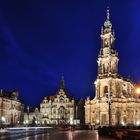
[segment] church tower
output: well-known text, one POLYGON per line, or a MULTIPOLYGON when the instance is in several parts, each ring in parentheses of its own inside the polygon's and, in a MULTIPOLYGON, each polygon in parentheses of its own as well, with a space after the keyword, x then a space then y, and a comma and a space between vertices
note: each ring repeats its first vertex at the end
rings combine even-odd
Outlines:
POLYGON ((115 49, 114 47, 115 39, 115 34, 112 30, 112 25, 110 20, 109 17, 110 16, 109 9, 107 9, 107 18, 105 22, 104 23, 104 27, 102 27, 101 32, 101 48, 98 59, 98 76, 99 78, 103 78, 111 76, 112 77, 116 77, 118 72, 118 63, 119 59, 118 58, 118 54, 115 49))
POLYGON ((110 13, 108 8, 106 14, 106 19, 104 23, 104 25, 101 29, 101 48, 99 53, 97 62, 98 66, 98 73, 97 78, 94 83, 95 85, 95 97, 92 101, 88 97, 85 102, 85 122, 88 124, 102 126, 115 125, 119 125, 138 124, 136 123, 140 121, 140 112, 138 108, 140 107, 140 101, 136 96, 134 93, 134 85, 132 81, 130 79, 120 76, 118 72, 118 63, 119 61, 118 54, 115 48, 115 34, 112 28, 112 24, 110 20, 110 13))
POLYGON ((115 94, 117 93, 116 92, 114 80, 115 78, 119 77, 118 72, 118 63, 119 59, 118 58, 118 54, 115 48, 115 33, 112 29, 112 24, 110 20, 110 14, 109 9, 107 9, 106 18, 104 25, 101 29, 101 36, 100 34, 101 40, 101 47, 98 58, 97 62, 98 64, 98 74, 96 82, 95 80, 96 93, 96 97, 99 98, 104 97, 105 99, 107 94, 111 94, 113 93, 112 97, 119 96, 115 94))

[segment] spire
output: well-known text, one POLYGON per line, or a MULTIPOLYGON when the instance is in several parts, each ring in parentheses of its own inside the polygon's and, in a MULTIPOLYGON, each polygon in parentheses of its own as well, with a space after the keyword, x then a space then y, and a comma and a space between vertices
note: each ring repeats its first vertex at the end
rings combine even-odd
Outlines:
POLYGON ((63 88, 64 90, 65 86, 64 76, 62 76, 61 79, 61 83, 60 88, 63 88))
POLYGON ((112 28, 112 25, 110 19, 110 11, 108 6, 107 9, 106 15, 107 17, 105 22, 104 23, 104 27, 107 28, 112 28))
POLYGON ((98 74, 99 78, 101 75, 101 77, 103 76, 107 76, 107 77, 111 75, 116 76, 118 71, 118 55, 114 47, 115 39, 115 33, 112 28, 112 24, 110 20, 110 12, 109 7, 107 7, 106 14, 106 18, 104 22, 104 26, 102 27, 101 28, 101 36, 100 34, 101 40, 101 47, 98 60, 97 63, 98 61, 98 74))
POLYGON ((114 46, 115 34, 115 33, 112 29, 112 24, 110 20, 110 12, 109 7, 107 7, 106 14, 106 19, 104 23, 104 27, 101 28, 101 40, 102 38, 101 43, 103 44, 100 44, 104 47, 102 48, 107 47, 113 47, 114 46))
POLYGON ((107 11, 106 16, 107 14, 107 20, 109 20, 110 16, 109 7, 107 7, 107 11))
POLYGON ((101 30, 101 34, 105 33, 104 32, 103 33, 104 29, 102 25, 101 30))

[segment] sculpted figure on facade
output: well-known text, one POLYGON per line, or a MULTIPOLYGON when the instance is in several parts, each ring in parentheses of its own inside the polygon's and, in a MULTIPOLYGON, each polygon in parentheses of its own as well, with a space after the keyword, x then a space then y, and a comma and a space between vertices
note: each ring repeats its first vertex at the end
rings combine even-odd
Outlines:
POLYGON ((115 73, 116 71, 116 62, 112 61, 111 62, 111 71, 115 73))

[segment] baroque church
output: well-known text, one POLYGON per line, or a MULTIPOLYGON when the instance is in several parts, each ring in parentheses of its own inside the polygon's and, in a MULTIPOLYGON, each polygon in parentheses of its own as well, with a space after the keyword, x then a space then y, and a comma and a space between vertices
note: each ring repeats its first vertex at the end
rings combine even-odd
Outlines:
POLYGON ((140 123, 140 100, 135 93, 135 89, 134 84, 130 79, 124 78, 118 74, 118 64, 119 60, 117 51, 116 50, 114 45, 115 41, 115 34, 112 29, 112 24, 109 18, 110 14, 108 8, 107 13, 107 18, 104 23, 104 25, 101 29, 101 48, 99 53, 97 62, 98 66, 98 74, 97 78, 94 83, 95 85, 95 98, 92 100, 88 97, 85 102, 85 123, 87 124, 101 126, 105 126, 112 125, 110 126, 120 125, 124 126, 131 125, 139 125, 140 123))

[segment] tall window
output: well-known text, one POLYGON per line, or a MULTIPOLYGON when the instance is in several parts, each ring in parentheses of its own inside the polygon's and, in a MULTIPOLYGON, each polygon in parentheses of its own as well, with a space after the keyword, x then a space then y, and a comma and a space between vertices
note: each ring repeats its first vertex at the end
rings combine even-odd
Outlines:
POLYGON ((101 122, 103 125, 107 123, 107 118, 106 114, 102 114, 101 119, 102 117, 101 122))
POLYGON ((104 89, 104 96, 107 92, 108 94, 108 86, 105 86, 104 89))

